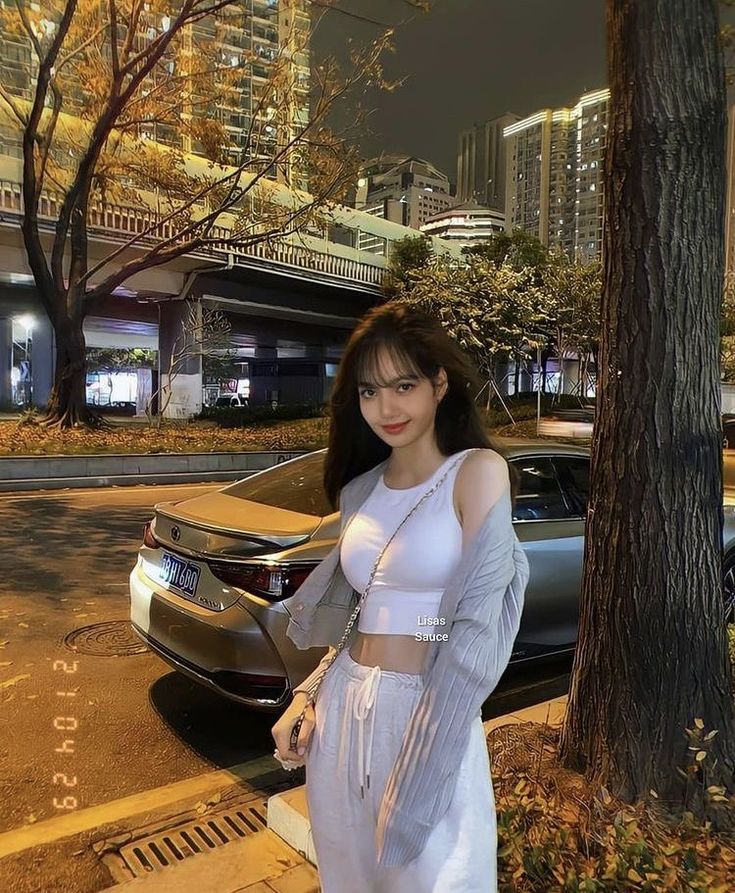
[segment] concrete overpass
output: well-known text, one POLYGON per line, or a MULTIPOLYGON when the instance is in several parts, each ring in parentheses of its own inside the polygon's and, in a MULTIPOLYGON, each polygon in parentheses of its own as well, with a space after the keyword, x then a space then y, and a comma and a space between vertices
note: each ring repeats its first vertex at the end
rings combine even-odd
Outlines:
MULTIPOLYGON (((95 302, 84 324, 88 347, 144 348, 159 351, 159 374, 164 376, 171 345, 181 331, 185 296, 224 311, 232 327, 231 347, 243 361, 306 358, 320 365, 319 381, 309 383, 312 397, 324 400, 329 390, 329 373, 341 354, 342 347, 359 317, 381 298, 381 285, 392 243, 416 231, 350 208, 338 208, 325 231, 294 236, 277 245, 261 244, 242 250, 218 245, 133 277, 112 295, 95 302)), ((40 304, 28 266, 20 230, 23 208, 18 163, 3 166, 0 161, 0 215, 0 406, 10 404, 13 379, 30 370, 34 405, 44 405, 51 390, 54 364, 54 334, 40 304), (30 338, 25 326, 32 319, 30 338)), ((96 263, 151 224, 151 212, 128 206, 108 204, 91 212, 90 263, 96 263)), ((174 393, 167 415, 186 416, 202 407, 202 358, 196 358, 188 362, 173 384, 174 393)), ((40 216, 44 246, 50 251, 61 200, 50 193, 41 199, 40 216)), ((286 399, 277 365, 274 376, 260 376, 253 400, 286 399)), ((458 254, 457 245, 434 238, 435 251, 458 254)), ((132 253, 128 249, 119 259, 123 263, 132 253)))

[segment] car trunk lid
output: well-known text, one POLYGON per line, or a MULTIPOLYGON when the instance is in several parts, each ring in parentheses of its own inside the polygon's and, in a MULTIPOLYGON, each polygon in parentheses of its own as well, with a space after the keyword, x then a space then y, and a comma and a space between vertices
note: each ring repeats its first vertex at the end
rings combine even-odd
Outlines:
POLYGON ((155 505, 154 537, 162 544, 187 554, 217 558, 228 557, 248 558, 297 546, 309 540, 323 520, 320 516, 305 514, 229 495, 220 491, 177 502, 166 502, 155 505))

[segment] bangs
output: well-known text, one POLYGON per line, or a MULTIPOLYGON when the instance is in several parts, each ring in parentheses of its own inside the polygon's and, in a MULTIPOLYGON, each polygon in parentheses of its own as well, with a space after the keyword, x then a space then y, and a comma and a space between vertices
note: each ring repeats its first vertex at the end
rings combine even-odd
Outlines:
POLYGON ((357 361, 357 386, 371 386, 388 387, 395 378, 406 378, 414 380, 422 377, 421 371, 417 368, 412 359, 397 342, 372 342, 365 345, 357 361), (395 377, 388 377, 389 370, 381 369, 379 354, 383 351, 387 354, 395 368, 395 377))

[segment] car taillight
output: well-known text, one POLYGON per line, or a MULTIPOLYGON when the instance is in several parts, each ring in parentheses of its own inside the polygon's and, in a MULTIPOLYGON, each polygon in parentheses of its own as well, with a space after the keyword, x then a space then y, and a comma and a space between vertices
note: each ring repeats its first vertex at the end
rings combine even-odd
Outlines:
POLYGON ((260 595, 272 601, 281 601, 291 597, 318 563, 292 565, 270 564, 266 562, 252 562, 246 563, 222 561, 208 561, 209 568, 215 577, 228 584, 260 595))
POLYGON ((144 530, 143 541, 144 545, 150 548, 158 548, 159 544, 152 532, 152 526, 153 522, 152 520, 145 523, 144 530))

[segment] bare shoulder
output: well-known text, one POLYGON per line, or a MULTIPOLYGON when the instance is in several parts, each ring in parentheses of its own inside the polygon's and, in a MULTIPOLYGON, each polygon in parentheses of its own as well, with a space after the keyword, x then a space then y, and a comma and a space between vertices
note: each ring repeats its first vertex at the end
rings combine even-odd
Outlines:
POLYGON ((507 462, 504 457, 494 450, 488 448, 473 451, 461 463, 456 477, 455 490, 460 517, 463 529, 467 528, 470 533, 478 528, 488 512, 506 490, 510 488, 510 479, 507 462))

